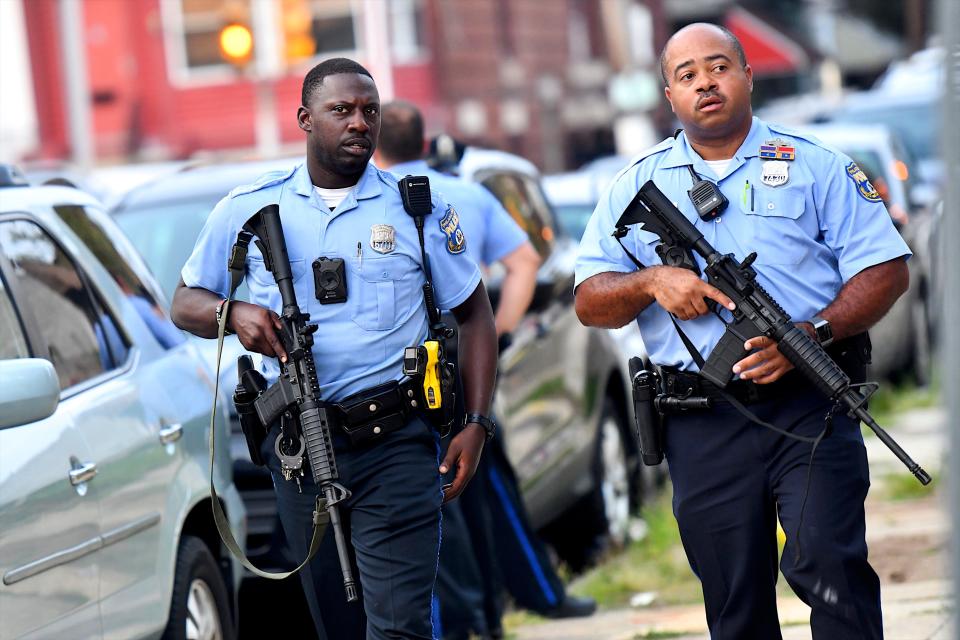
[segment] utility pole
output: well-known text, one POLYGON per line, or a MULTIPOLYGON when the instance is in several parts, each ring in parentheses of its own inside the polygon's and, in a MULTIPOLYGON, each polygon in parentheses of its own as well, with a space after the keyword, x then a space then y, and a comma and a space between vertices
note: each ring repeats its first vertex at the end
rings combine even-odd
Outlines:
MULTIPOLYGON (((945 250, 945 278, 943 314, 940 320, 945 344, 944 356, 942 362, 945 369, 943 395, 947 404, 950 445, 948 462, 944 467, 948 482, 948 503, 952 511, 953 533, 950 538, 954 585, 954 610, 956 610, 957 586, 960 581, 960 519, 960 475, 956 463, 960 450, 960 394, 955 393, 960 387, 960 334, 954 328, 954 323, 960 312, 960 251, 945 250)), ((941 109, 941 145, 946 175, 946 190, 943 214, 943 229, 940 236, 946 239, 942 246, 947 249, 950 242, 960 237, 960 128, 948 125, 960 111, 960 4, 955 0, 939 0, 938 7, 940 34, 945 49, 946 83, 941 109)))
POLYGON ((71 157, 73 161, 80 170, 88 170, 94 162, 94 150, 92 140, 92 123, 86 59, 83 10, 80 0, 59 0, 58 12, 62 58, 66 89, 66 115, 71 157))

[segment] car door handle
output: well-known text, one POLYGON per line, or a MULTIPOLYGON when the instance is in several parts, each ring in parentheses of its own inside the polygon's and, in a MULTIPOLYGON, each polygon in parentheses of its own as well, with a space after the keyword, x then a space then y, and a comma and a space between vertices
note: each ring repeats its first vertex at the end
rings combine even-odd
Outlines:
POLYGON ((176 423, 162 428, 159 432, 159 439, 161 443, 165 445, 176 441, 180 439, 182 435, 182 424, 176 423))
POLYGON ((68 472, 70 483, 75 486, 79 485, 93 479, 97 474, 97 468, 95 463, 84 463, 77 465, 68 472))

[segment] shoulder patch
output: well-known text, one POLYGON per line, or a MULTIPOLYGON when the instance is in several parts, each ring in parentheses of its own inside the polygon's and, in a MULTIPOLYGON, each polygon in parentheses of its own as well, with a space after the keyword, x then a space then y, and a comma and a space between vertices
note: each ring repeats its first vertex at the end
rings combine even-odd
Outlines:
POLYGON ((855 184, 859 195, 866 201, 874 203, 880 203, 882 199, 879 193, 870 182, 866 175, 855 162, 851 161, 846 167, 846 173, 855 184))
POLYGON ((453 206, 448 205, 445 214, 439 221, 439 225, 446 238, 446 247, 449 253, 454 254, 459 254, 464 252, 466 248, 466 238, 460 226, 459 216, 453 206))
POLYGON ((241 195, 254 192, 280 183, 290 178, 298 167, 294 167, 286 170, 280 170, 268 172, 258 178, 253 183, 239 186, 229 192, 228 197, 232 198, 241 195))

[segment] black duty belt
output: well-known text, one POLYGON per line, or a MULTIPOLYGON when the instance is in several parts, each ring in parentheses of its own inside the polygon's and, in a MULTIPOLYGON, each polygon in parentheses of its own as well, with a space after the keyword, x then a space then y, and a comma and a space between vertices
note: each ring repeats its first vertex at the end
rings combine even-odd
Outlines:
POLYGON ((695 373, 685 372, 665 367, 661 369, 664 390, 667 394, 685 396, 701 396, 709 398, 715 402, 726 402, 725 393, 735 398, 745 405, 750 405, 777 399, 787 395, 791 390, 795 390, 797 381, 789 374, 774 383, 759 385, 747 380, 735 380, 729 383, 725 390, 721 391, 717 386, 695 373))
POLYGON ((409 378, 401 382, 392 381, 360 391, 340 401, 328 404, 328 410, 332 410, 342 430, 353 445, 376 441, 404 426, 412 415, 424 407, 422 379, 409 378))
MULTIPOLYGON (((812 385, 796 371, 790 371, 773 383, 760 385, 748 380, 732 380, 723 392, 732 396, 742 403, 748 405, 780 399, 788 395, 795 394, 798 389, 812 385)), ((863 368, 870 362, 871 347, 868 334, 862 333, 838 342, 826 349, 855 383, 864 380, 863 368)), ((704 396, 718 402, 727 401, 718 387, 695 373, 682 371, 669 367, 661 367, 664 391, 669 394, 704 396)))

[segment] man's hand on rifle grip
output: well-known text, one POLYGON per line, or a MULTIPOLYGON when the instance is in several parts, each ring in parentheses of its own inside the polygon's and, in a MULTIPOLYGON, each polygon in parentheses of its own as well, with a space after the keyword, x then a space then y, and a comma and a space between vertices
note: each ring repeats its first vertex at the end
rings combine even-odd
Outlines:
POLYGON ((779 351, 777 342, 760 335, 745 342, 744 347, 747 351, 755 351, 735 364, 732 370, 744 380, 751 380, 757 384, 769 384, 779 379, 785 374, 794 368, 793 364, 779 351))
POLYGON ((690 270, 676 267, 662 266, 649 267, 654 273, 649 292, 661 307, 681 320, 689 320, 706 314, 710 311, 705 299, 710 299, 732 311, 735 307, 734 303, 721 291, 703 280, 690 270))
POLYGON ((242 345, 248 350, 270 357, 276 357, 285 363, 287 355, 278 334, 282 326, 279 316, 274 312, 260 306, 240 301, 232 302, 229 316, 231 329, 236 333, 242 345))

